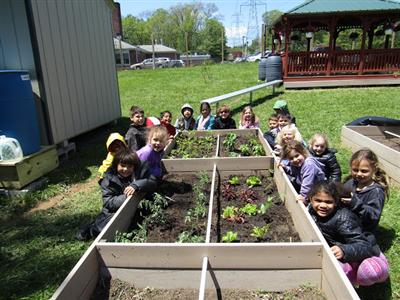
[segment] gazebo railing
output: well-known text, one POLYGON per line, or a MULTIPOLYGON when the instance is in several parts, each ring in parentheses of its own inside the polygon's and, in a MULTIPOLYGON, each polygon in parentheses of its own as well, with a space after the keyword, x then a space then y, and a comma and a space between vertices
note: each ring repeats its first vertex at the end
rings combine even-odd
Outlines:
POLYGON ((284 76, 297 75, 334 75, 338 73, 343 74, 361 74, 375 72, 391 73, 400 70, 400 49, 369 49, 362 52, 359 50, 344 50, 329 52, 318 52, 314 51, 308 52, 293 52, 288 54, 287 67, 287 74, 284 76))

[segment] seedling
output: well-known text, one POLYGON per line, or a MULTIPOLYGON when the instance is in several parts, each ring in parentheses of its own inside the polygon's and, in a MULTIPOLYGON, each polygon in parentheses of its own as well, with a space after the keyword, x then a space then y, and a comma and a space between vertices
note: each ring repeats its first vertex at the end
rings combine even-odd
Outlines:
POLYGON ((237 215, 238 209, 237 207, 232 206, 228 206, 223 209, 223 213, 222 215, 223 219, 234 220, 237 215))
POLYGON ((232 231, 228 231, 223 237, 222 235, 222 242, 226 242, 228 243, 233 242, 237 240, 237 235, 238 235, 237 233, 232 231))
POLYGON ((204 238, 201 236, 196 235, 192 235, 191 233, 187 231, 183 231, 178 237, 178 243, 200 243, 204 242, 204 238))
POLYGON ((269 224, 267 224, 261 227, 256 227, 258 226, 253 227, 252 232, 250 235, 257 238, 259 240, 263 239, 267 233, 269 229, 269 224))
POLYGON ((228 133, 226 137, 223 142, 223 145, 228 148, 229 151, 234 151, 235 147, 235 142, 237 138, 237 135, 234 133, 228 133))
POLYGON ((228 183, 224 183, 221 187, 221 191, 223 198, 227 200, 227 201, 231 201, 236 199, 237 195, 234 189, 233 185, 232 185, 228 183))
POLYGON ((252 187, 261 185, 261 180, 258 176, 252 175, 247 178, 246 183, 249 187, 252 187))
POLYGON ((263 147, 261 147, 263 146, 259 144, 252 146, 252 152, 254 156, 263 156, 265 155, 265 151, 263 147))
POLYGON ((232 185, 239 185, 240 183, 239 177, 238 176, 234 176, 229 179, 229 183, 232 185))
POLYGON ((250 188, 242 191, 240 195, 240 200, 244 202, 251 203, 255 203, 256 197, 256 196, 255 192, 251 189, 250 188))
POLYGON ((241 212, 247 215, 252 216, 256 215, 258 210, 257 209, 257 205, 255 204, 251 204, 249 203, 245 205, 245 206, 240 209, 240 213, 241 212))
POLYGON ((250 156, 250 147, 246 144, 242 144, 239 148, 240 151, 243 156, 250 156))
POLYGON ((262 215, 266 214, 266 213, 272 204, 273 197, 269 196, 266 201, 266 202, 261 204, 259 210, 258 208, 258 213, 262 215))

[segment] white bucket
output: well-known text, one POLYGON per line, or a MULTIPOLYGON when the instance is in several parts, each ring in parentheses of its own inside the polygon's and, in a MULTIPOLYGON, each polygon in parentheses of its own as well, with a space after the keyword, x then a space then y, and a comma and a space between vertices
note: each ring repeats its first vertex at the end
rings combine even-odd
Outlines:
POLYGON ((23 158, 23 154, 22 149, 19 143, 16 139, 7 137, 4 135, 0 135, 0 161, 18 160, 23 158))

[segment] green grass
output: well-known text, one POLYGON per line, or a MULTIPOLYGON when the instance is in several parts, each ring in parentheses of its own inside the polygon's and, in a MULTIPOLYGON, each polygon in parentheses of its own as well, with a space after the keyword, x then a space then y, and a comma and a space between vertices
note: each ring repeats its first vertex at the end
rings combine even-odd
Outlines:
MULTIPOLYGON (((101 209, 101 194, 95 182, 97 168, 106 155, 105 141, 110 132, 117 131, 124 134, 129 123, 127 118, 130 106, 137 105, 143 107, 147 116, 157 116, 162 110, 171 110, 175 119, 180 112, 180 107, 187 102, 193 106, 197 116, 200 100, 234 91, 257 83, 257 64, 240 64, 210 65, 191 68, 124 71, 118 73, 123 118, 114 127, 107 126, 76 138, 77 153, 71 157, 68 163, 47 175, 48 183, 40 190, 23 198, 12 200, 0 199, 0 272, 2 276, 0 283, 0 299, 48 299, 66 276, 91 243, 74 241, 75 230, 93 219, 101 209), (25 214, 29 208, 54 196, 63 198, 57 205, 49 209, 25 214), (81 188, 76 188, 75 184, 83 184, 81 188)), ((338 158, 344 172, 348 175, 348 161, 351 153, 342 147, 340 141, 340 130, 343 125, 361 116, 374 115, 396 118, 400 118, 398 99, 400 95, 400 87, 380 87, 375 88, 320 89, 308 90, 290 90, 278 89, 279 94, 272 96, 269 88, 255 92, 253 96, 253 104, 256 114, 260 117, 262 129, 266 130, 268 116, 273 112, 272 106, 276 99, 284 99, 288 101, 290 110, 295 116, 303 137, 307 140, 316 132, 324 132, 329 136, 332 146, 338 149, 338 158)), ((390 262, 391 282, 357 290, 363 299, 381 299, 400 298, 400 222, 397 216, 400 209, 400 188, 390 188, 391 195, 385 206, 379 229, 379 242, 390 262)), ((234 118, 238 120, 241 110, 248 102, 249 96, 245 95, 225 102, 233 108, 234 118)))

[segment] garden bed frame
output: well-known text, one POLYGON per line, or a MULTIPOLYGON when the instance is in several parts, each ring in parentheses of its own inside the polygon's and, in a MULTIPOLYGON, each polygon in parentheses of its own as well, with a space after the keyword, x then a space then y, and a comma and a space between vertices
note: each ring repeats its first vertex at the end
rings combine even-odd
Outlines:
MULTIPOLYGON (((205 243, 188 244, 168 243, 113 243, 116 230, 121 232, 128 229, 140 200, 139 196, 132 197, 126 201, 95 240, 54 294, 52 299, 89 299, 101 277, 110 277, 132 283, 139 288, 150 286, 157 288, 194 288, 199 290, 199 299, 204 299, 206 289, 215 289, 218 295, 219 289, 235 289, 281 291, 307 284, 320 288, 328 299, 360 299, 348 280, 317 227, 307 212, 304 205, 295 201, 296 193, 282 169, 278 169, 273 156, 263 157, 264 161, 250 164, 252 157, 234 158, 185 159, 165 162, 167 172, 196 174, 200 170, 206 170, 212 175, 211 191, 215 190, 216 176, 232 174, 255 175, 274 169, 274 179, 280 196, 291 216, 295 227, 299 234, 301 242, 285 243, 210 243, 210 235, 214 193, 210 194, 207 230, 205 243)), ((267 144, 266 152, 271 153, 267 144)))
POLYGON ((371 149, 378 157, 380 165, 390 178, 390 183, 400 186, 400 167, 399 163, 400 159, 400 152, 385 145, 373 139, 374 137, 379 138, 383 138, 386 136, 385 131, 392 132, 400 134, 400 126, 343 126, 341 133, 342 144, 350 149, 354 152, 364 147, 371 149))

